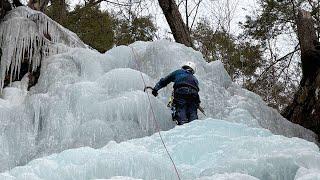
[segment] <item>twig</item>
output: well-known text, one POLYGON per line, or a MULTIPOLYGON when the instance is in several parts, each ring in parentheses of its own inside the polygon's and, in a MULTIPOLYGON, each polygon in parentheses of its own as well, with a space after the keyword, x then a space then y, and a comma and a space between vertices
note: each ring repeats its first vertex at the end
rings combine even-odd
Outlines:
MULTIPOLYGON (((279 62, 285 59, 289 56, 291 55, 292 56, 293 56, 293 54, 299 50, 301 49, 297 47, 299 46, 298 44, 295 48, 295 50, 278 59, 265 69, 259 76, 253 85, 254 86, 259 82, 263 80, 265 78, 261 79, 261 76, 262 78, 264 74, 269 71, 271 67, 272 67, 279 62)), ((292 57, 290 59, 291 62, 292 57)))
MULTIPOLYGON (((294 53, 300 49, 299 47, 298 49, 298 44, 295 48, 295 51, 291 52, 289 62, 287 66, 283 67, 278 76, 278 80, 279 79, 281 75, 284 71, 285 69, 289 68, 289 67, 291 64, 293 57, 294 53)), ((290 54, 286 55, 289 56, 289 55, 290 54)))
MULTIPOLYGON (((87 8, 87 6, 91 7, 96 5, 102 2, 104 2, 114 4, 120 6, 129 6, 133 5, 129 3, 130 4, 125 4, 117 2, 115 2, 107 0, 97 0, 97 1, 90 3, 86 6, 87 8)), ((136 3, 135 1, 134 3, 136 3)))
POLYGON ((199 0, 199 1, 196 6, 196 10, 195 15, 193 19, 192 23, 190 27, 191 30, 195 22, 196 16, 197 16, 200 4, 202 1, 203 0, 199 0))

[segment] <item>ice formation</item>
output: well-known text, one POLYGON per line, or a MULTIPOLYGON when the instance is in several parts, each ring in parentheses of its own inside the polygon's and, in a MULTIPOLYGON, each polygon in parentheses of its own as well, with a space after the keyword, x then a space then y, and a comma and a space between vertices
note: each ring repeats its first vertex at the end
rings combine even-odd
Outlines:
POLYGON ((12 76, 17 76, 20 72, 20 68, 22 61, 24 61, 27 55, 29 62, 32 66, 32 70, 34 70, 39 66, 41 58, 50 55, 62 52, 67 48, 55 45, 58 43, 64 44, 68 47, 87 47, 77 36, 46 16, 46 15, 37 11, 34 11, 26 7, 18 7, 10 12, 4 18, 0 25, 0 49, 2 49, 0 72, 0 89, 2 89, 6 72, 10 71, 10 81, 12 80, 12 76))
MULTIPOLYGON (((163 137, 174 160, 177 166, 181 179, 216 180, 224 180, 228 179, 237 180, 255 180, 259 179, 264 180, 301 180, 311 178, 318 179, 320 170, 320 155, 318 147, 313 143, 297 138, 287 138, 283 136, 273 135, 270 131, 260 128, 251 128, 243 124, 235 123, 214 119, 207 119, 203 120, 197 120, 183 126, 179 126, 169 131, 162 132, 163 137)), ((67 150, 61 153, 38 159, 31 161, 27 166, 17 167, 0 175, 0 179, 8 180, 23 179, 33 179, 64 180, 75 179, 79 180, 94 179, 112 179, 117 176, 121 179, 131 178, 142 179, 177 179, 175 172, 157 134, 151 136, 119 143, 112 141, 100 149, 95 149, 87 147, 67 150)))
MULTIPOLYGON (((184 177, 189 178, 212 179, 282 179, 315 177, 319 172, 319 151, 315 144, 296 138, 286 138, 282 136, 299 137, 315 142, 316 138, 315 134, 301 126, 290 123, 276 111, 266 105, 258 95, 241 88, 232 82, 220 61, 207 63, 200 53, 183 45, 166 41, 146 42, 136 42, 128 46, 115 47, 104 54, 85 48, 72 48, 72 39, 78 39, 74 34, 62 29, 62 44, 56 43, 54 47, 66 50, 43 59, 41 63, 41 74, 36 85, 27 92, 28 74, 20 81, 13 83, 11 87, 4 87, 0 103, 0 172, 14 168, 1 174, 1 179, 79 179, 87 177, 93 179, 105 178, 149 179, 155 177, 161 179, 176 178, 171 166, 167 161, 157 135, 153 135, 157 130, 151 111, 147 96, 143 91, 145 84, 153 86, 158 79, 177 69, 186 61, 194 61, 197 65, 197 76, 200 82, 200 96, 208 119, 172 129, 175 125, 171 120, 170 110, 165 106, 172 91, 172 85, 160 91, 159 98, 151 97, 151 103, 155 110, 156 119, 161 129, 170 131, 164 133, 170 150, 173 154, 184 177), (142 137, 146 137, 142 139, 129 140, 142 137), (272 174, 272 170, 278 173, 272 174), (61 152, 50 156, 45 156, 61 152), (73 148, 79 149, 67 150, 73 148)), ((6 21, 21 16, 12 13, 6 21)), ((15 13, 29 12, 29 10, 22 10, 15 13)), ((76 46, 85 47, 81 42, 76 46)), ((200 113, 200 119, 206 119, 200 113)))

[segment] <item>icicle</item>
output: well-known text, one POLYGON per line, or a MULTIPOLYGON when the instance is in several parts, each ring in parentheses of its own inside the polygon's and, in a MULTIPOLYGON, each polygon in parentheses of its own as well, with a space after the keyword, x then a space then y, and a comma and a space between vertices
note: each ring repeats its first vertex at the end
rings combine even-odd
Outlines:
POLYGON ((40 64, 42 58, 58 53, 65 52, 67 48, 59 48, 60 45, 56 45, 58 42, 70 47, 79 47, 86 48, 86 45, 73 33, 63 27, 48 17, 44 14, 37 11, 34 11, 26 7, 20 7, 13 10, 5 17, 3 22, 0 25, 0 47, 2 50, 0 73, 0 91, 2 92, 5 77, 10 69, 10 84, 14 78, 20 75, 21 64, 25 58, 25 54, 28 54, 29 62, 33 72, 37 69, 40 64))
POLYGON ((38 134, 40 118, 40 114, 41 110, 40 101, 38 100, 37 99, 38 103, 34 103, 33 105, 34 113, 33 125, 34 129, 34 135, 37 135, 38 134))

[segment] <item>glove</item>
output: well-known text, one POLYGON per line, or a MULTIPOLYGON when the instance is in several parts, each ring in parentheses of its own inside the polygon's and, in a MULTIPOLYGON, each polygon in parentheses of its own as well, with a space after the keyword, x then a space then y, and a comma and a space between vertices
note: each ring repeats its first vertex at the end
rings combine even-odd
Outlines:
POLYGON ((158 94, 157 90, 153 89, 152 92, 152 94, 156 97, 158 94))

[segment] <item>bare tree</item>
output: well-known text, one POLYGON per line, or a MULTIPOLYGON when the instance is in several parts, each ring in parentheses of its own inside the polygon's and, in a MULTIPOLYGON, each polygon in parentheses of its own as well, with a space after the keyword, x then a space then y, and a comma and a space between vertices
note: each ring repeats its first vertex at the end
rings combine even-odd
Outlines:
POLYGON ((180 13, 177 5, 175 1, 173 0, 158 0, 160 6, 164 14, 169 25, 175 40, 177 41, 175 42, 181 43, 189 47, 191 47, 193 46, 189 31, 186 25, 183 21, 182 17, 180 13))
POLYGON ((197 17, 199 10, 200 4, 204 1, 202 0, 194 0, 191 2, 188 1, 190 0, 185 0, 183 1, 178 1, 178 8, 184 2, 185 19, 186 25, 189 31, 191 31, 195 22, 196 22, 197 17))
POLYGON ((239 3, 239 0, 223 0, 225 1, 218 0, 220 1, 211 2, 209 5, 212 16, 214 18, 213 21, 215 21, 217 24, 217 28, 221 29, 226 32, 229 33, 230 33, 231 25, 231 23, 233 19, 237 8, 239 3))

